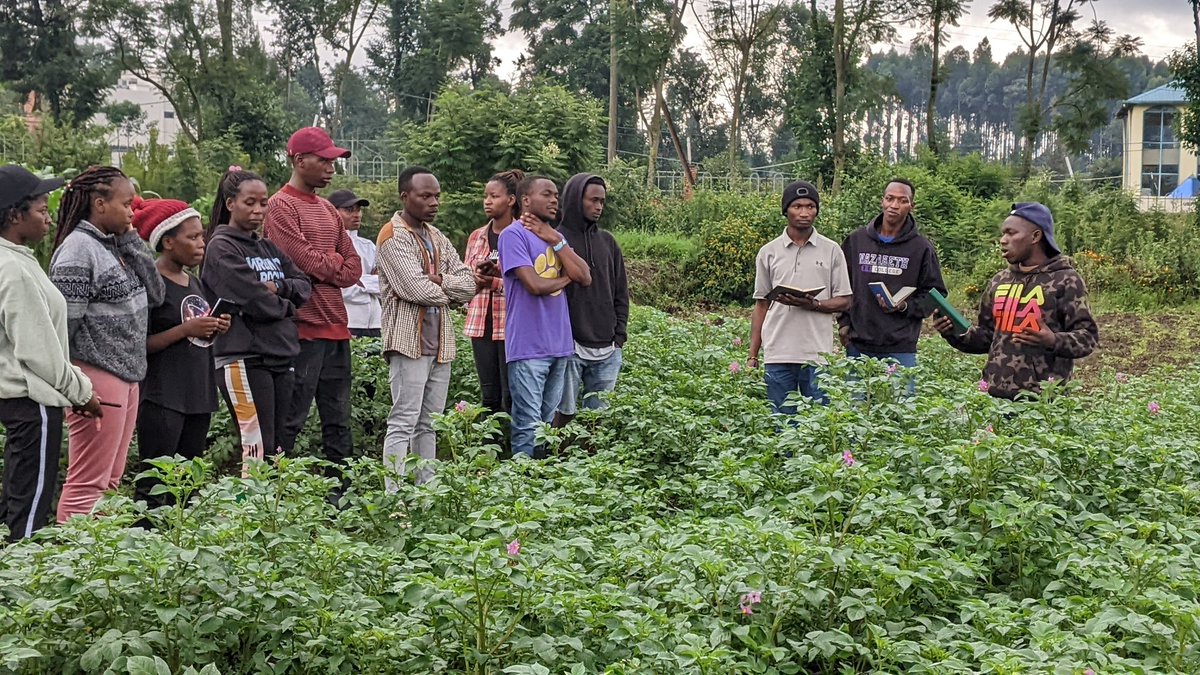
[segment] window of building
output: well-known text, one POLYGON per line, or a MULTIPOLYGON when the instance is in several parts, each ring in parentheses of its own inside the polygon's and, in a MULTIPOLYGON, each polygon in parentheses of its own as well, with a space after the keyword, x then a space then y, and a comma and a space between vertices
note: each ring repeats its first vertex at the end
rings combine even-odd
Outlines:
POLYGON ((174 119, 175 115, 174 111, 168 110, 163 112, 164 119, 174 119))
POLYGON ((1180 151, 1174 128, 1176 109, 1169 106, 1156 106, 1148 109, 1143 113, 1143 164, 1141 172, 1141 182, 1142 194, 1150 196, 1165 196, 1174 190, 1180 182, 1179 169, 1180 151))
POLYGON ((1149 196, 1165 196, 1169 194, 1178 186, 1179 180, 1178 164, 1144 164, 1142 171, 1141 185, 1143 193, 1149 196))
POLYGON ((1179 147, 1173 127, 1176 113, 1175 108, 1164 106, 1156 106, 1146 110, 1143 117, 1143 148, 1148 149, 1166 149, 1179 147))

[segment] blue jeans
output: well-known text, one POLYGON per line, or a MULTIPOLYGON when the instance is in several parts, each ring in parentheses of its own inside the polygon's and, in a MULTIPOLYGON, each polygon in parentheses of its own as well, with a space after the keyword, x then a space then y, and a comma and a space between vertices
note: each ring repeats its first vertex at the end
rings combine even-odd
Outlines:
POLYGON ((592 361, 582 359, 577 355, 569 358, 566 369, 564 388, 562 400, 557 411, 566 416, 576 415, 580 406, 590 410, 600 410, 606 407, 606 403, 598 396, 594 395, 603 392, 610 392, 614 390, 623 360, 621 348, 604 360, 592 361), (578 401, 582 395, 582 404, 578 401))
POLYGON ((508 378, 512 407, 511 441, 513 457, 525 455, 531 458, 535 455, 536 430, 539 423, 552 423, 557 408, 562 399, 565 372, 570 357, 513 361, 508 364, 508 378))
POLYGON ((768 396, 772 404, 773 413, 777 415, 795 415, 796 409, 794 404, 787 403, 788 396, 797 391, 823 405, 828 405, 828 397, 817 385, 818 367, 810 364, 793 363, 795 364, 766 364, 764 370, 768 396))
MULTIPOLYGON (((903 368, 914 368, 917 364, 917 353, 885 353, 860 351, 852 342, 846 348, 847 358, 869 358, 884 361, 893 361, 903 368)), ((915 377, 909 374, 905 379, 907 392, 910 396, 915 394, 915 377)))

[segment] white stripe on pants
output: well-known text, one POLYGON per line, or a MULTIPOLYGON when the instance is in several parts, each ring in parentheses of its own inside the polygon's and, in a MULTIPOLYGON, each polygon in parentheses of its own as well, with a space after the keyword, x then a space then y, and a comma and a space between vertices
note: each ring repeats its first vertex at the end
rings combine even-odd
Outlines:
POLYGON ((39 447, 39 471, 31 508, 27 520, 23 536, 27 538, 32 536, 34 529, 34 519, 37 506, 42 499, 44 494, 49 432, 49 421, 46 406, 39 404, 38 406, 41 419, 41 437, 39 447))

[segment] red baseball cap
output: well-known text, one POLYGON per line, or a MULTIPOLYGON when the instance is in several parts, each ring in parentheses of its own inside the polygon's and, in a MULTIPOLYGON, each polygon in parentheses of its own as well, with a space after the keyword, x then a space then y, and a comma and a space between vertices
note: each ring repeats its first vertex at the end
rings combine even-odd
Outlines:
POLYGON ((324 159, 333 159, 349 157, 351 151, 336 146, 326 131, 317 127, 305 127, 295 132, 289 139, 287 145, 287 154, 292 157, 302 154, 312 154, 324 159))

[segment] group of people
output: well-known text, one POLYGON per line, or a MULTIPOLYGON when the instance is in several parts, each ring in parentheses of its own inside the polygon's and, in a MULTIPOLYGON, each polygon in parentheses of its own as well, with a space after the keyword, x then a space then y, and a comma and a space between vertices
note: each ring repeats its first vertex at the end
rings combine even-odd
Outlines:
MULTIPOLYGON (((57 509, 57 522, 91 511, 103 493, 119 486, 135 431, 141 459, 201 456, 220 394, 237 426, 245 474, 253 462, 292 452, 315 400, 320 420, 322 448, 333 478, 354 454, 351 430, 351 339, 380 336, 389 371, 392 404, 382 453, 392 491, 406 474, 420 484, 431 478, 436 449, 432 415, 445 409, 456 344, 452 311, 463 305, 484 407, 511 418, 506 444, 513 457, 538 457, 538 424, 566 425, 581 407, 600 409, 620 374, 630 308, 623 252, 612 235, 598 226, 608 198, 605 182, 595 174, 576 174, 560 189, 548 178, 509 171, 490 177, 482 203, 488 222, 470 234, 463 257, 436 225, 442 190, 436 175, 421 166, 404 169, 397 184, 403 208, 382 226, 375 243, 358 235, 368 201, 345 189, 319 197, 332 180, 336 161, 349 155, 317 127, 295 132, 286 144, 292 178, 273 195, 260 175, 233 166, 222 176, 208 223, 183 201, 139 198, 132 181, 114 167, 92 167, 65 184, 49 273, 44 274, 31 248, 51 231, 47 196, 64 185, 13 166, 0 167, 0 421, 7 433, 0 512, 14 540, 45 526, 57 481, 63 421, 68 429, 68 467, 57 509)), ((1051 213, 1041 204, 1017 204, 1004 224, 1000 243, 1011 266, 992 280, 975 325, 964 331, 930 309, 928 294, 945 291, 935 250, 911 217, 916 190, 900 178, 886 186, 880 216, 838 245, 815 230, 821 202, 816 186, 802 180, 786 187, 781 205, 787 229, 758 252, 749 366, 763 359, 768 394, 776 414, 795 412, 795 392, 825 403, 816 374, 833 347, 834 317, 847 355, 914 366, 921 323, 926 315, 955 348, 990 355, 984 376, 993 395, 1010 397, 1071 374, 1072 360, 1089 354, 1098 342, 1083 282, 1055 245, 1051 213), (917 291, 893 304, 878 295, 879 283, 894 291, 909 285, 917 291)), ((152 507, 165 503, 149 479, 140 479, 134 495, 152 507)))
MULTIPOLYGON (((383 452, 392 491, 403 474, 428 481, 436 449, 431 415, 444 411, 456 341, 451 310, 467 305, 466 334, 472 341, 485 406, 510 415, 512 456, 535 457, 538 423, 566 424, 581 406, 602 407, 596 393, 613 390, 621 362, 629 306, 624 264, 616 239, 598 227, 607 195, 603 179, 583 173, 566 182, 562 196, 552 179, 510 171, 491 177, 483 197, 488 223, 470 235, 465 261, 435 225, 442 190, 435 175, 419 166, 403 171, 398 184, 402 206, 372 242, 358 235, 367 201, 344 189, 322 198, 339 159, 350 155, 317 127, 298 130, 286 144, 292 178, 272 196, 261 176, 234 166, 222 176, 209 220, 180 200, 139 198, 133 182, 115 167, 89 167, 63 189, 49 274, 43 272, 32 248, 50 232, 49 194, 64 185, 60 179, 41 179, 18 166, 0 167, 0 421, 6 429, 6 446, 0 512, 14 541, 46 525, 57 484, 63 422, 68 430, 68 467, 57 509, 57 522, 91 511, 103 493, 119 486, 135 431, 144 471, 156 457, 203 455, 219 393, 237 426, 245 474, 254 461, 292 452, 315 401, 320 420, 322 448, 334 478, 354 453, 351 431, 351 339, 380 336, 389 369, 392 400, 383 452)), ((166 503, 148 478, 135 484, 135 497, 153 507, 166 503)))
MULTIPOLYGON (((795 393, 819 403, 828 403, 818 381, 820 367, 834 350, 834 326, 848 357, 886 360, 898 369, 915 367, 922 322, 926 317, 951 346, 966 353, 988 354, 980 386, 993 396, 1010 399, 1039 392, 1045 382, 1069 380, 1075 360, 1091 354, 1098 345, 1099 331, 1087 304, 1087 286, 1055 242, 1053 216, 1046 206, 1033 202, 1015 203, 1001 227, 1000 247, 1009 267, 995 275, 984 292, 975 326, 957 325, 932 302, 932 293, 947 293, 934 245, 919 232, 913 214, 915 187, 910 181, 897 177, 886 184, 878 217, 850 234, 840 246, 814 229, 820 210, 819 190, 806 180, 787 185, 780 204, 788 225, 782 235, 764 245, 757 254, 753 313, 748 365, 758 367, 760 350, 765 352, 764 373, 768 396, 775 414, 795 413, 795 393)), ((911 376, 906 385, 913 392, 911 376)))

